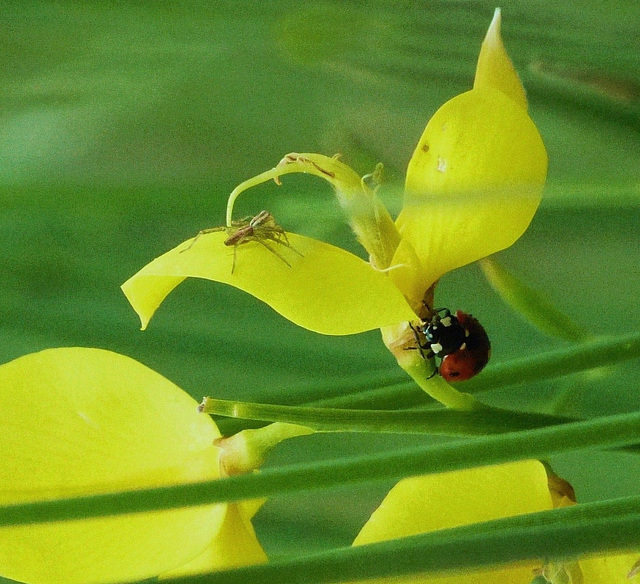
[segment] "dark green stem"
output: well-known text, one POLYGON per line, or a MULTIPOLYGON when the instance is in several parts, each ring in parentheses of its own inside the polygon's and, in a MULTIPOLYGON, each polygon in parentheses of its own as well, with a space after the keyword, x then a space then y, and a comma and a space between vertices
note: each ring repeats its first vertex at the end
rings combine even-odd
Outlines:
POLYGON ((221 416, 269 422, 284 422, 303 425, 318 431, 416 433, 439 434, 456 436, 465 435, 482 435, 529 429, 571 421, 570 419, 541 414, 531 414, 486 407, 482 409, 470 411, 462 411, 446 409, 428 411, 422 410, 397 410, 393 411, 316 408, 249 403, 205 398, 200 411, 221 416))

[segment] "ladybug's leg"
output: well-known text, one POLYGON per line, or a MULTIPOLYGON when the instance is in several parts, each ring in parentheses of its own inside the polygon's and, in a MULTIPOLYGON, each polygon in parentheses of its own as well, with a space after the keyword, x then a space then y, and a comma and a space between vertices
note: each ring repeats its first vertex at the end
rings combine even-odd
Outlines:
POLYGON ((435 355, 433 351, 432 351, 428 342, 426 344, 422 344, 420 340, 420 336, 419 331, 410 321, 409 326, 413 332, 417 347, 420 351, 421 355, 425 360, 433 358, 435 355), (428 353, 426 355, 424 352, 425 349, 428 349, 428 353))
POLYGON ((440 320, 441 319, 449 317, 453 314, 451 312, 448 308, 438 308, 433 310, 433 314, 435 315, 435 314, 439 315, 440 320), (440 313, 442 313, 442 316, 440 316, 440 313))
MULTIPOLYGON (((436 356, 434 352, 431 348, 428 342, 423 346, 420 341, 420 337, 418 329, 409 321, 409 325, 414 334, 416 342, 417 347, 406 347, 406 349, 419 349, 421 356, 424 360, 428 360, 432 359, 436 356), (425 355, 424 349, 429 349, 425 355)), ((434 369, 427 379, 433 378, 438 372, 438 367, 434 367, 434 369)))

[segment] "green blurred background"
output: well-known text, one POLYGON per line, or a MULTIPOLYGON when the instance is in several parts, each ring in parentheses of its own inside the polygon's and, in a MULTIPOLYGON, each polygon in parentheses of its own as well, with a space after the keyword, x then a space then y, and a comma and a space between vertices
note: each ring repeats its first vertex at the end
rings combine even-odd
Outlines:
MULTIPOLYGON (((496 5, 488 1, 213 2, 16 2, 5 0, 0 6, 1 115, 0 132, 0 346, 2 362, 30 352, 57 346, 97 346, 127 354, 154 368, 199 399, 204 395, 281 403, 300 401, 320 390, 338 396, 356 383, 363 372, 402 375, 375 332, 349 337, 324 337, 299 329, 245 293, 208 282, 188 281, 169 297, 144 333, 118 286, 150 260, 206 227, 223 224, 226 196, 237 183, 273 166, 289 151, 337 153, 363 175, 381 160, 387 172, 381 195, 397 210, 404 170, 429 116, 447 99, 470 88, 479 47, 496 5)), ((512 248, 498 256, 504 264, 597 334, 638 331, 640 278, 640 3, 623 1, 558 2, 523 0, 502 3, 504 41, 529 92, 530 112, 547 145, 551 164, 546 198, 528 233, 512 248)), ((349 544, 389 485, 284 497, 267 503, 256 519, 258 534, 271 555, 349 544)), ((364 255, 355 244, 328 186, 310 177, 289 176, 281 187, 269 184, 243 195, 235 214, 240 216, 268 208, 288 230, 314 236, 364 255)), ((487 400, 515 407, 542 408, 556 395, 567 395, 571 411, 585 416, 640 408, 640 366, 632 362, 596 375, 581 375, 504 390, 487 400)), ((474 312, 492 335, 495 362, 562 346, 561 342, 544 337, 511 312, 490 289, 476 266, 447 275, 439 287, 438 303, 474 312)), ((574 453, 552 461, 585 501, 637 493, 640 465, 636 456, 574 453)), ((268 464, 279 464, 401 447, 432 440, 421 436, 326 435, 300 439, 277 447, 268 464)))

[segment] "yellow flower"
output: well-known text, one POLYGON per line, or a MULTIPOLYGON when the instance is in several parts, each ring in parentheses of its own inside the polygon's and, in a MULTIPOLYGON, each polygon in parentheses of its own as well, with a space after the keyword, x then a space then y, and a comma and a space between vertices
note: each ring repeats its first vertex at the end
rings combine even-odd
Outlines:
MULTIPOLYGON (((7 504, 142 488, 220 478, 219 449, 212 443, 221 435, 210 417, 197 412, 197 402, 168 380, 132 359, 106 350, 79 348, 59 348, 28 355, 0 366, 0 409, 3 414, 3 430, 0 434, 0 503, 7 504)), ((87 584, 141 579, 176 570, 206 571, 226 566, 266 561, 249 522, 249 509, 239 505, 216 504, 191 508, 0 528, 0 575, 33 584, 87 584)))
MULTIPOLYGON (((498 9, 481 49, 473 89, 448 101, 433 116, 419 141, 408 168, 403 209, 395 222, 364 178, 337 159, 315 154, 289 154, 274 168, 242 183, 231 194, 227 211, 227 231, 210 232, 182 244, 153 261, 122 285, 123 290, 145 326, 165 297, 187 277, 200 277, 229 284, 252 294, 295 323, 318 333, 341 335, 381 328, 385 342, 401 364, 417 381, 430 377, 425 363, 405 347, 415 341, 407 322, 426 317, 424 302, 432 306, 433 286, 444 273, 514 244, 528 226, 538 206, 546 177, 547 157, 540 135, 527 113, 524 91, 500 39, 500 13, 498 9), (337 247, 296 234, 274 231, 238 242, 238 226, 233 227, 232 208, 238 195, 251 186, 295 172, 315 174, 331 183, 357 237, 371 257, 369 263, 337 247), (230 249, 223 244, 231 234, 238 245, 230 249)), ((455 407, 464 407, 463 401, 441 395, 436 398, 455 407)))
MULTIPOLYGON (((548 477, 545 466, 537 461, 530 460, 416 477, 402 480, 392 489, 364 526, 353 544, 362 545, 485 521, 541 511, 574 504, 566 492, 559 492, 557 477, 548 477)), ((554 584, 569 582, 573 584, 629 584, 640 580, 626 578, 638 557, 638 553, 586 559, 562 565, 544 566, 540 563, 526 562, 497 568, 472 571, 448 576, 409 576, 400 578, 369 580, 373 584, 391 583, 404 584, 478 584, 489 582, 493 584, 530 584, 537 573, 543 574, 554 584)), ((560 491, 564 491, 565 482, 560 480, 560 491)))

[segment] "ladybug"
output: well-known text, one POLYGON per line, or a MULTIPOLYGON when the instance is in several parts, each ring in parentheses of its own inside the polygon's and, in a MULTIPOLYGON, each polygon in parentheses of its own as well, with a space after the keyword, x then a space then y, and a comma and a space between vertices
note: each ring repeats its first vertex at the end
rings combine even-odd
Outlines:
POLYGON ((448 381, 462 381, 467 380, 479 373, 489 361, 491 346, 487 333, 478 320, 471 315, 459 310, 453 315, 449 309, 437 309, 429 322, 423 323, 422 330, 429 347, 435 356, 441 359, 439 370, 441 376, 448 381))

